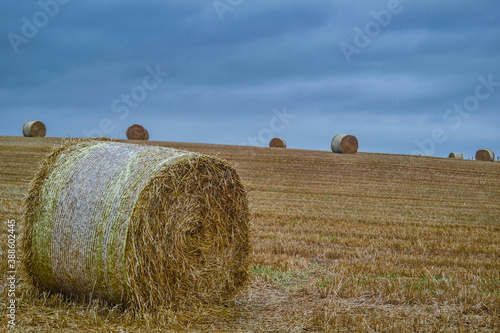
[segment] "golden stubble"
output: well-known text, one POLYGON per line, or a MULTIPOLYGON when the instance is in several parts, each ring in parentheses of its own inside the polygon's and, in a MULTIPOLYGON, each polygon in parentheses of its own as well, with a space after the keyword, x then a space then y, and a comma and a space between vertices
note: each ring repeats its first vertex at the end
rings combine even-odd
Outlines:
MULTIPOLYGON (((191 144, 150 142, 156 144, 215 155, 229 161, 239 173, 248 192, 251 211, 250 230, 250 284, 230 302, 215 306, 187 306, 183 309, 158 309, 152 312, 116 307, 97 300, 84 300, 37 292, 21 281, 19 320, 20 331, 46 330, 126 331, 130 332, 197 331, 255 332, 330 331, 357 332, 498 331, 500 327, 500 193, 500 164, 461 160, 360 153, 350 156, 325 152, 191 144)), ((29 179, 33 177, 35 164, 50 150, 55 140, 0 138, 0 154, 7 163, 0 169, 2 198, 2 218, 16 218, 22 223, 17 207, 28 188, 29 179)), ((7 297, 1 292, 2 303, 7 297)))

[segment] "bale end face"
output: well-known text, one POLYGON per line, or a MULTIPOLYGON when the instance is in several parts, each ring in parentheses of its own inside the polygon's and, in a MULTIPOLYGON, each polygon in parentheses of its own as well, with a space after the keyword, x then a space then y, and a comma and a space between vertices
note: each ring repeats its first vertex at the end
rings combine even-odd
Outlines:
POLYGON ((127 129, 126 133, 127 139, 132 140, 149 140, 149 134, 147 130, 142 126, 137 124, 134 124, 127 129))
POLYGON ((482 149, 477 151, 475 157, 477 161, 484 161, 493 162, 495 159, 495 153, 490 149, 482 149))
POLYGON ((46 128, 43 122, 39 121, 27 121, 23 126, 23 135, 26 137, 45 137, 46 133, 46 128))
POLYGON ((285 140, 286 139, 280 138, 273 138, 270 142, 269 147, 274 148, 287 148, 287 144, 285 140))

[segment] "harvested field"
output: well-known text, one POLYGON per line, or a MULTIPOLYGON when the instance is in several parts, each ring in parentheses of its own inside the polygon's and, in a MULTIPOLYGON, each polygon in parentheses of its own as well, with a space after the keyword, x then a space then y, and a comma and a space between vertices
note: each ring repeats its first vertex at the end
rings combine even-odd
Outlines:
MULTIPOLYGON (((97 300, 89 301, 46 293, 40 294, 22 281, 18 282, 19 306, 16 319, 19 331, 94 331, 154 332, 175 331, 206 332, 327 331, 362 332, 385 331, 500 331, 500 164, 448 159, 433 159, 394 155, 359 153, 353 155, 291 149, 273 150, 262 148, 155 142, 143 142, 218 156, 230 162, 239 173, 248 192, 251 211, 250 285, 224 306, 161 310, 151 313, 113 306, 97 300)), ((14 218, 19 230, 23 228, 21 204, 40 161, 60 139, 42 138, 0 137, 0 193, 2 222, 14 218)), ((7 304, 7 226, 2 223, 0 246, 2 280, 0 303, 7 304)), ((6 315, 1 316, 2 327, 7 324, 6 315)))

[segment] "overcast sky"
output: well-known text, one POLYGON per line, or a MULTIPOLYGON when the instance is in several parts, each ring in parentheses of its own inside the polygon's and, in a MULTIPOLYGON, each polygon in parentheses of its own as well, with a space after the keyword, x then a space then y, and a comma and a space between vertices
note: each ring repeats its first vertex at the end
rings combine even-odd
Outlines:
POLYGON ((46 124, 49 136, 101 136, 124 138, 127 127, 135 123, 145 126, 154 140, 266 146, 273 136, 286 138, 290 148, 329 150, 332 137, 339 133, 357 135, 361 151, 446 156, 451 152, 462 152, 469 158, 479 149, 490 148, 500 154, 500 2, 496 0, 471 1, 467 0, 312 1, 240 0, 194 1, 64 0, 16 1, 1 2, 0 85, 0 135, 21 135, 22 125, 26 120, 41 120, 46 124))

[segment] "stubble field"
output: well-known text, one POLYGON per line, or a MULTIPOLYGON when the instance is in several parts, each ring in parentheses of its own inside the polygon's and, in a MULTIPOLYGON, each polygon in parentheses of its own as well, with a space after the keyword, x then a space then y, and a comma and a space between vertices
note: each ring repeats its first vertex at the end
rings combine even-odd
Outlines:
MULTIPOLYGON (((156 332, 172 331, 283 332, 326 331, 364 332, 385 331, 431 332, 500 331, 500 163, 361 153, 354 155, 342 155, 329 152, 157 142, 147 142, 157 145, 179 148, 218 156, 229 161, 238 171, 248 192, 251 209, 251 276, 248 286, 231 302, 223 306, 185 309, 164 309, 151 313, 139 313, 96 300, 90 301, 37 292, 20 280, 17 285, 18 308, 15 314, 18 331, 156 332)), ((2 277, 0 300, 4 311, 8 301, 6 277, 7 267, 7 220, 16 220, 18 231, 22 231, 22 201, 39 162, 61 139, 43 138, 0 137, 0 270, 2 277)), ((6 313, 0 313, 0 327, 7 327, 6 313)))

